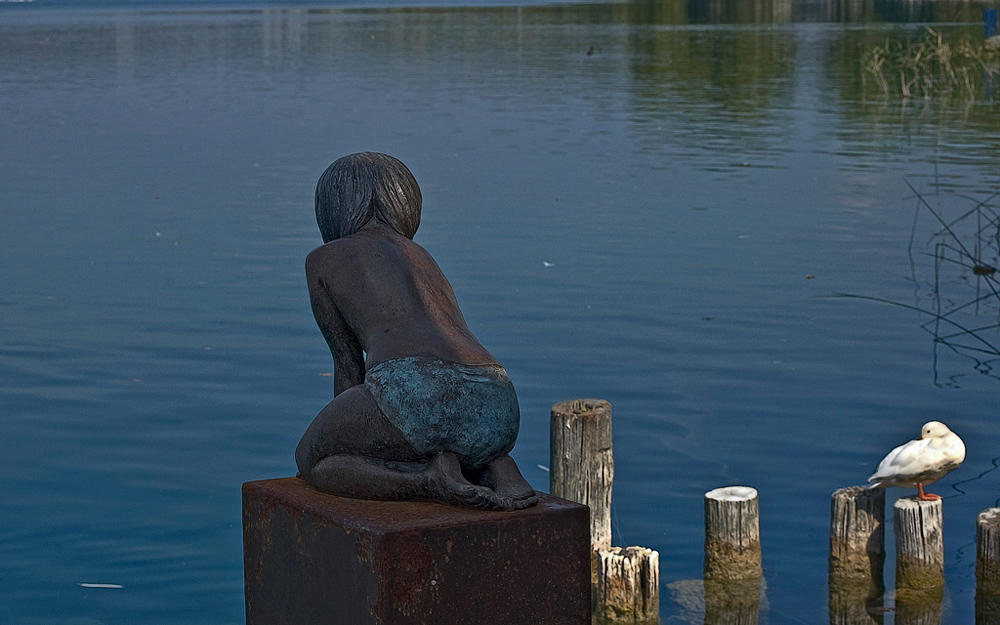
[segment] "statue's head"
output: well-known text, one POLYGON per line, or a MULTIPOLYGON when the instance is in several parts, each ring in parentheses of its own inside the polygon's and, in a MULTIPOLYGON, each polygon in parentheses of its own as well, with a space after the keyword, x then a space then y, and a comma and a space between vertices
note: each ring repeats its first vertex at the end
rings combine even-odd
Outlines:
POLYGON ((396 158, 381 153, 363 152, 343 157, 332 163, 320 177, 315 194, 315 207, 317 222, 324 241, 328 242, 357 232, 372 220, 386 224, 405 237, 412 239, 420 222, 421 194, 417 182, 406 166, 396 158))

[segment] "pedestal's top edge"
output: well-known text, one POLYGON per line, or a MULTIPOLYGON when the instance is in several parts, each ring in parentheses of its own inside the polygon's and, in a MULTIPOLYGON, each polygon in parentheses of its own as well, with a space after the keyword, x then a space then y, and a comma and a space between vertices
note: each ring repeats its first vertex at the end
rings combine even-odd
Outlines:
POLYGON ((588 511, 586 506, 538 491, 539 504, 526 509, 517 511, 482 511, 432 503, 379 501, 346 498, 330 495, 314 490, 298 477, 286 477, 247 482, 243 484, 244 499, 251 494, 273 500, 286 506, 299 509, 308 514, 347 526, 370 531, 396 531, 409 528, 428 528, 519 520, 561 512, 588 511))

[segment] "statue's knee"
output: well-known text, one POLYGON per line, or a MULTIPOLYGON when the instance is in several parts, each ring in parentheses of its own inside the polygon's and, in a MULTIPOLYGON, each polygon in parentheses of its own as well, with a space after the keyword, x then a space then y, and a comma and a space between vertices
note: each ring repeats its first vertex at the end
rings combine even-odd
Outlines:
POLYGON ((306 482, 311 482, 312 475, 315 462, 311 450, 311 446, 306 443, 305 438, 299 442, 294 455, 299 474, 306 482))

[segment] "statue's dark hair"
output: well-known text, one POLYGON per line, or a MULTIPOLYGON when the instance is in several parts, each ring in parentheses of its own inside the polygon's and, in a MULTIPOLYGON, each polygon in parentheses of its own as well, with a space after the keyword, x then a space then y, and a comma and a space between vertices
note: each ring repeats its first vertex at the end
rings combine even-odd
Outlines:
POLYGON ((401 161, 384 153, 363 152, 345 156, 333 162, 319 178, 315 195, 315 209, 318 226, 325 242, 354 234, 373 219, 389 226, 405 237, 412 239, 419 225, 421 206, 421 192, 413 175, 401 161))

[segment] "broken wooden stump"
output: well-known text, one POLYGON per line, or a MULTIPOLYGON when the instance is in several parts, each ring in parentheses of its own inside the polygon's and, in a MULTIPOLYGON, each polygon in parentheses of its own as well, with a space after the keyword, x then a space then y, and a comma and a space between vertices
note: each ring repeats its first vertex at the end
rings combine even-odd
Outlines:
POLYGON ((659 617, 659 569, 658 552, 642 547, 633 546, 624 548, 618 547, 597 551, 597 576, 593 606, 595 623, 601 624, 620 623, 657 624, 659 617))

